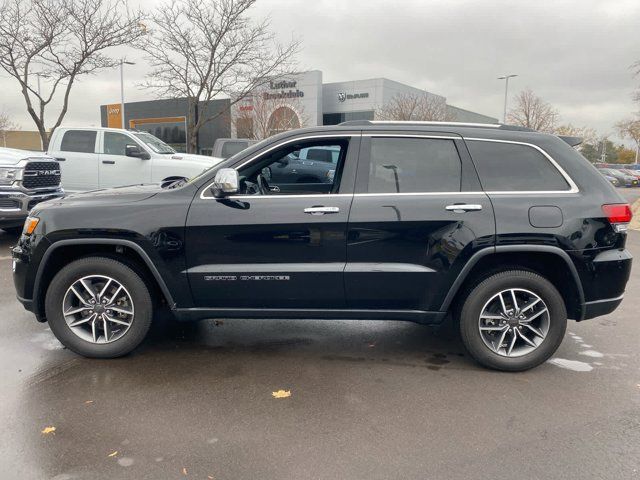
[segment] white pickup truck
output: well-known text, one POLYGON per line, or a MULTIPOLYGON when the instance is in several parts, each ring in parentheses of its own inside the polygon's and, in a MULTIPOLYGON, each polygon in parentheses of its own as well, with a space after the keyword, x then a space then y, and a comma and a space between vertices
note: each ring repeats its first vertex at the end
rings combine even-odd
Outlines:
POLYGON ((59 161, 62 174, 62 185, 67 193, 136 184, 157 183, 172 179, 193 177, 210 167, 220 162, 221 158, 199 155, 178 153, 171 147, 147 132, 95 127, 87 128, 59 127, 53 133, 47 154, 59 161))

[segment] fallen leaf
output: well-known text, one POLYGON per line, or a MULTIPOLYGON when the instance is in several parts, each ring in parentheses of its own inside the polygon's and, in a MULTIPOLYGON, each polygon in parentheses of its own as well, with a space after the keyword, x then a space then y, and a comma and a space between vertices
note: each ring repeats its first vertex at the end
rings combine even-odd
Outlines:
POLYGON ((45 427, 41 432, 41 433, 46 435, 49 434, 55 434, 56 428, 57 427, 51 426, 47 426, 49 427, 45 427))
POLYGON ((186 476, 188 473, 188 472, 186 467, 183 467, 182 472, 182 474, 186 476))
POLYGON ((291 392, 290 390, 284 391, 286 390, 279 390, 271 393, 274 398, 287 398, 291 396, 291 392))
POLYGON ((210 480, 214 480, 214 477, 209 475, 207 475, 207 479, 210 480))
POLYGON ((368 345, 369 348, 373 348, 377 345, 375 343, 371 343, 369 344, 368 345))
POLYGON ((92 400, 86 400, 88 401, 83 402, 88 405, 89 404, 91 404, 95 402, 92 400))
POLYGON ((107 456, 109 457, 115 457, 118 453, 118 451, 114 451, 107 456))

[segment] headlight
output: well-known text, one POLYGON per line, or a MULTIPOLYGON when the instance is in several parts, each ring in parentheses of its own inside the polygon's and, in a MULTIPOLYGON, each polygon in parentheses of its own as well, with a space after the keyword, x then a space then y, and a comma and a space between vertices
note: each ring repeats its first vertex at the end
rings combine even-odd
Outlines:
POLYGON ((11 185, 14 181, 22 179, 23 168, 19 167, 0 167, 0 185, 11 185))

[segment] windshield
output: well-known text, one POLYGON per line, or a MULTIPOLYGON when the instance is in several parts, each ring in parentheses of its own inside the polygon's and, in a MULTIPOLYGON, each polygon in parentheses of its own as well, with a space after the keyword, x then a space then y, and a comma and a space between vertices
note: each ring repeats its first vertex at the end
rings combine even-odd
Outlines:
POLYGON ((146 132, 138 132, 133 134, 138 138, 156 153, 161 154, 172 154, 177 152, 174 149, 156 137, 146 132))

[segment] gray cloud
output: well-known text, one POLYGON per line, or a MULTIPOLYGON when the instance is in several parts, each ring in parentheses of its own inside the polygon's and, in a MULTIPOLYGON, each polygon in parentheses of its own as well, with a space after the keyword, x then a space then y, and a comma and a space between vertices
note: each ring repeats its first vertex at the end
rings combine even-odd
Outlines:
MULTIPOLYGON (((504 73, 519 74, 511 83, 513 93, 525 87, 530 87, 559 110, 563 121, 593 127, 602 132, 611 133, 613 124, 636 110, 630 99, 631 92, 640 82, 640 78, 633 78, 629 65, 640 59, 640 44, 637 40, 637 28, 640 23, 640 2, 623 0, 526 1, 514 0, 469 1, 459 0, 440 1, 410 0, 397 1, 367 0, 332 1, 326 0, 263 0, 258 2, 253 14, 257 17, 271 15, 273 28, 283 43, 293 36, 302 40, 303 46, 299 59, 301 68, 323 70, 325 81, 386 77, 446 96, 450 103, 501 118, 504 84, 495 78, 504 73)), ((99 104, 119 101, 119 78, 117 70, 86 79, 76 89, 66 123, 99 123, 99 104)), ((11 81, 0 76, 0 107, 15 115, 25 129, 32 127, 23 111, 20 93, 11 81)), ((129 50, 121 52, 139 63, 127 71, 127 100, 140 100, 153 97, 152 92, 137 90, 134 84, 142 80, 146 68, 138 53, 129 50)), ((160 2, 143 1, 145 8, 160 2)))

